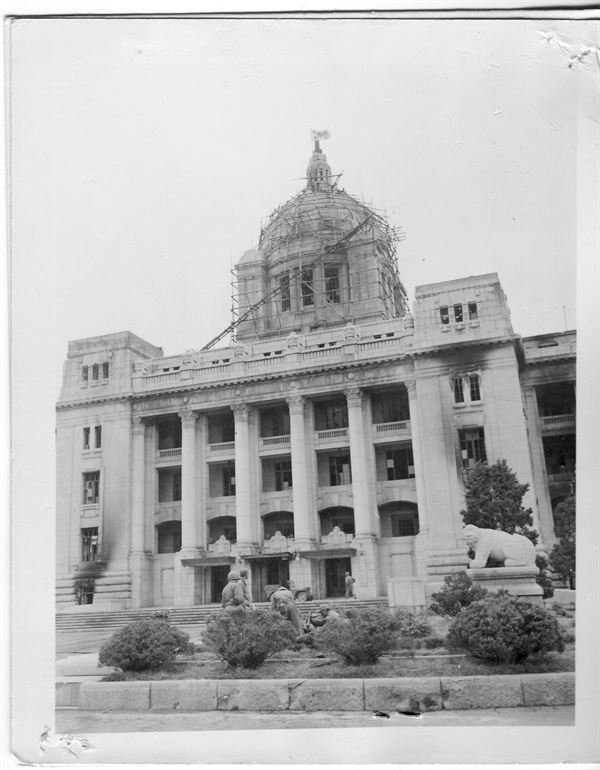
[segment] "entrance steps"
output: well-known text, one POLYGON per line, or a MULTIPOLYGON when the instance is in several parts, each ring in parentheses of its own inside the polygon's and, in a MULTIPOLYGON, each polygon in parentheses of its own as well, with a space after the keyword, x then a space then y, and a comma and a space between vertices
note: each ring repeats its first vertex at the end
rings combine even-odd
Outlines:
MULTIPOLYGON (((152 618, 155 612, 168 612, 170 621, 172 625, 189 627, 205 624, 208 617, 219 610, 220 605, 215 604, 184 607, 153 607, 134 610, 110 611, 106 612, 58 613, 56 617, 56 632, 96 632, 115 631, 134 621, 152 618)), ((336 598, 296 603, 301 615, 306 615, 310 612, 316 612, 321 604, 326 603, 333 608, 355 607, 359 608, 373 606, 388 607, 388 600, 384 597, 375 599, 351 600, 336 598)), ((268 602, 254 603, 256 608, 267 608, 271 606, 268 602)))

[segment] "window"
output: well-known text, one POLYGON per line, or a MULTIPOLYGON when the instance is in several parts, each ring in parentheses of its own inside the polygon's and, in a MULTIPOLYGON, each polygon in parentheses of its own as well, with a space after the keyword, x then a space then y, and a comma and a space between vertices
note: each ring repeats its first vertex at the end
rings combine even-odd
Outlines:
POLYGON ((87 366, 82 366, 82 381, 87 382, 89 377, 89 367, 87 366))
POLYGON ((93 364, 92 367, 92 380, 97 381, 99 377, 99 365, 97 364, 93 364))
POLYGON ((276 491, 284 491, 292 487, 292 474, 291 461, 283 461, 279 462, 275 462, 274 466, 275 478, 275 487, 276 491))
POLYGON ((289 275, 279 277, 279 286, 281 301, 281 311, 286 312, 291 310, 291 304, 290 281, 289 275))
POLYGON ((158 470, 158 503, 171 502, 177 502, 181 501, 181 468, 167 468, 158 470))
POLYGON ((95 426, 94 432, 95 434, 95 446, 96 450, 101 448, 102 434, 102 427, 100 426, 95 426))
POLYGON ((158 449, 163 450, 175 448, 180 448, 182 444, 182 435, 181 420, 177 417, 157 422, 158 440, 158 449))
POLYGON ((551 383, 536 385, 536 394, 540 416, 544 417, 560 415, 574 415, 576 411, 574 382, 569 381, 551 383))
POLYGON ((294 527, 293 514, 290 512, 276 512, 278 513, 268 514, 263 517, 263 527, 264 539, 270 539, 276 532, 280 532, 285 537, 294 537, 294 527))
POLYGON ((476 320, 478 317, 477 303, 475 302, 472 302, 468 303, 468 308, 469 320, 476 320))
POLYGON ((375 393, 371 396, 372 414, 372 419, 374 424, 378 424, 405 421, 410 420, 408 393, 405 386, 400 386, 398 390, 393 392, 375 393))
POLYGON ((98 530, 97 526, 92 528, 85 528, 81 530, 82 546, 82 562, 92 562, 98 560, 98 530))
POLYGON ((391 523, 392 537, 399 537, 414 536, 418 534, 419 530, 418 514, 408 513, 402 513, 400 514, 395 514, 390 517, 391 523))
POLYGON ((314 305, 314 295, 313 274, 313 270, 309 268, 303 268, 301 274, 301 298, 303 307, 312 306, 314 305))
POLYGON ((222 491, 223 496, 235 496, 236 493, 235 488, 235 464, 231 463, 223 467, 222 472, 222 480, 223 484, 222 491))
POLYGON ((322 402, 315 404, 315 415, 316 429, 320 431, 344 428, 348 428, 348 421, 347 404, 345 400, 338 401, 322 402))
POLYGON ((455 403, 464 403, 463 381, 463 377, 454 377, 450 379, 455 403))
POLYGON ((168 521, 157 526, 158 542, 157 552, 160 554, 167 553, 175 553, 181 550, 181 521, 168 521))
POLYGON ((83 449, 85 450, 89 450, 90 448, 90 428, 88 427, 84 427, 83 430, 83 449))
MULTIPOLYGON (((229 410, 223 414, 209 415, 208 422, 208 428, 209 444, 225 442, 233 442, 235 439, 235 424, 233 412, 229 410)), ((177 446, 181 446, 180 442, 177 446)))
POLYGON ((487 458, 485 449, 484 432, 483 428, 477 428, 473 429, 468 429, 459 431, 462 467, 466 469, 473 468, 477 462, 486 462, 487 458))
POLYGON ((83 474, 83 505, 89 505, 98 504, 99 500, 99 482, 100 474, 99 470, 94 472, 88 472, 83 474))
POLYGON ((327 302, 332 303, 340 303, 340 292, 339 267, 325 267, 324 273, 325 279, 325 297, 327 302))
POLYGON ((222 535, 231 543, 235 543, 237 538, 236 523, 235 517, 229 516, 217 517, 208 522, 208 527, 209 543, 214 544, 222 535))
POLYGON ((441 323, 445 325, 450 323, 449 322, 449 310, 447 306, 444 306, 440 307, 440 315, 441 323))
POLYGON ((260 437, 285 436, 290 435, 290 422, 289 411, 287 407, 276 407, 262 410, 260 416, 260 437))
POLYGON ((329 457, 329 464, 330 486, 339 486, 351 484, 351 475, 350 458, 347 454, 343 456, 333 456, 329 457))
POLYGON ((77 604, 80 605, 91 605, 93 602, 95 581, 91 578, 87 578, 89 579, 77 580, 75 584, 75 589, 77 604))
POLYGON ((480 383, 480 378, 478 374, 473 374, 468 376, 469 390, 471 403, 472 402, 481 400, 480 383))
POLYGON ((403 480, 415 477, 414 468, 414 462, 412 448, 405 448, 401 449, 386 450, 387 481, 403 480))
POLYGON ((102 378, 104 379, 108 379, 109 375, 109 362, 105 362, 103 363, 102 364, 102 378))
POLYGON ((462 304, 458 304, 454 305, 454 318, 456 323, 460 323, 463 322, 463 308, 462 304))

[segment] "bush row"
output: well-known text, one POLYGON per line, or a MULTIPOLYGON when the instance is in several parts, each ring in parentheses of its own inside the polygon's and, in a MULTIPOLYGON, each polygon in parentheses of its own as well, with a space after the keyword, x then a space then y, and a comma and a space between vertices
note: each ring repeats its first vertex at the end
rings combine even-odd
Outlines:
MULTIPOLYGON (((280 615, 267 610, 220 612, 210 617, 203 638, 204 648, 213 652, 230 666, 243 669, 254 669, 276 653, 308 640, 317 650, 336 655, 349 665, 373 664, 383 655, 398 649, 435 648, 442 646, 466 652, 472 656, 498 662, 518 663, 529 656, 564 650, 564 638, 555 617, 543 608, 511 597, 506 592, 490 593, 474 587, 465 573, 447 578, 441 591, 434 595, 433 612, 452 619, 446 640, 434 635, 428 618, 422 613, 415 613, 402 609, 392 611, 378 607, 360 609, 349 607, 341 618, 330 622, 307 637, 299 637, 291 624, 280 615)), ((117 667, 127 672, 158 668, 174 660, 176 654, 189 649, 189 637, 168 623, 152 620, 133 623, 115 633, 100 649, 99 664, 117 667)))

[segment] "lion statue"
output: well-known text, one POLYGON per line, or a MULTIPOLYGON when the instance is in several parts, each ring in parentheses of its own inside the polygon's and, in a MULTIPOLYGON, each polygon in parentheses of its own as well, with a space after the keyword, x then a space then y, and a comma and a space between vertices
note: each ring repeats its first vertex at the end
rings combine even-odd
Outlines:
POLYGON ((475 551, 475 557, 468 566, 473 569, 484 568, 489 557, 502 563, 504 567, 535 566, 536 554, 534 545, 529 539, 522 535, 516 534, 510 534, 499 530, 480 528, 474 525, 468 525, 462 529, 468 546, 475 551))

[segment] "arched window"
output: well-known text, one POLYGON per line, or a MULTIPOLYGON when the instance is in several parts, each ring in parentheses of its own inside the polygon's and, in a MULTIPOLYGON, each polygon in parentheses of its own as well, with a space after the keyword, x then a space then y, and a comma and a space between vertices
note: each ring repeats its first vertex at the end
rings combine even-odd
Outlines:
POLYGON ((414 536, 418 534, 419 530, 418 508, 415 502, 401 501, 395 501, 380 506, 379 510, 380 514, 381 534, 382 537, 395 537, 414 536))
POLYGON ((158 538, 157 549, 157 554, 172 553, 177 553, 181 548, 181 521, 166 521, 156 526, 158 538))
POLYGON ((321 536, 327 536, 337 526, 340 530, 346 534, 354 534, 355 530, 354 513, 352 508, 342 506, 329 508, 319 512, 319 516, 321 529, 321 536))
POLYGON ((232 516, 223 516, 212 519, 208 522, 209 536, 209 543, 212 544, 216 542, 222 535, 231 543, 235 543, 237 539, 236 518, 232 516))
POLYGON ((278 530, 284 537, 294 537, 294 518, 293 513, 284 511, 277 511, 263 516, 263 527, 264 539, 270 539, 278 530))

